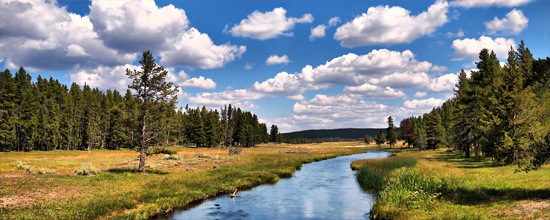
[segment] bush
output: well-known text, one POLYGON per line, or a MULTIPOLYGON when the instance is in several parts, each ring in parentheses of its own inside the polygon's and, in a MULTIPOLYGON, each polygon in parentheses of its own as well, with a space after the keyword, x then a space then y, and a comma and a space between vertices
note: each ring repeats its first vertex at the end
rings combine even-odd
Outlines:
POLYGON ((241 154, 242 152, 242 147, 231 147, 229 150, 229 155, 241 154))
POLYGON ((35 169, 35 168, 29 165, 24 162, 20 161, 16 161, 16 166, 18 170, 23 170, 30 174, 38 173, 39 174, 52 174, 56 173, 56 171, 52 169, 42 168, 35 169))
POLYGON ((165 160, 178 160, 180 159, 178 155, 165 155, 160 159, 165 160))
POLYGON ((171 150, 167 149, 164 147, 149 147, 146 151, 146 155, 148 156, 156 154, 164 154, 173 155, 177 154, 177 151, 175 150, 171 150))
POLYGON ((81 175, 85 175, 83 176, 90 175, 94 175, 99 173, 100 171, 100 169, 93 167, 94 166, 91 163, 89 164, 84 163, 86 164, 82 164, 82 167, 76 170, 75 171, 76 174, 81 175))

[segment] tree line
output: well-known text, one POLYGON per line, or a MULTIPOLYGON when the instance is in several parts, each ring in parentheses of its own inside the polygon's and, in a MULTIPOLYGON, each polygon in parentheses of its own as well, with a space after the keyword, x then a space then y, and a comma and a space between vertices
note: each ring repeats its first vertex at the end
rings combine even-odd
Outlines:
MULTIPOLYGON (((46 79, 38 76, 35 82, 22 66, 14 75, 7 69, 0 73, 0 151, 63 150, 78 150, 135 148, 139 146, 143 136, 140 124, 144 120, 140 110, 144 99, 134 95, 129 88, 123 95, 117 90, 101 91, 86 84, 82 87, 73 82, 69 87, 52 78, 46 79)), ((176 101, 168 100, 165 105, 160 105, 147 110, 147 145, 190 145, 200 147, 220 147, 237 145, 247 147, 276 140, 278 130, 276 125, 272 125, 270 135, 266 123, 259 123, 258 117, 254 114, 229 105, 219 109, 209 110, 204 106, 200 108, 176 108, 176 101)))
POLYGON ((470 77, 463 69, 459 75, 454 97, 430 112, 418 117, 412 116, 401 121, 400 126, 404 143, 409 146, 421 149, 434 149, 442 147, 454 148, 461 151, 465 157, 471 157, 472 153, 477 160, 485 157, 507 164, 517 164, 521 170, 536 169, 542 165, 550 162, 550 58, 536 60, 522 40, 516 49, 510 48, 508 55, 507 62, 502 66, 494 52, 484 49, 479 53, 480 61, 476 63, 478 71, 471 71, 470 77))

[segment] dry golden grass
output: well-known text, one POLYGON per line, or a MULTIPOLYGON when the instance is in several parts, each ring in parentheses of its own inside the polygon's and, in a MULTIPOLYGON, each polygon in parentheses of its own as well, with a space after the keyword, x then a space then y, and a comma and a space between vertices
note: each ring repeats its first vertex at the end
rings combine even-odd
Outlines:
POLYGON ((363 152, 365 145, 353 142, 292 145, 283 144, 273 145, 263 145, 253 148, 245 148, 240 155, 229 155, 227 148, 193 148, 171 147, 170 150, 177 150, 178 160, 163 159, 163 155, 154 155, 147 158, 147 173, 136 173, 138 152, 128 150, 63 151, 33 152, 16 152, 0 153, 0 219, 27 218, 43 219, 106 218, 144 219, 159 213, 169 212, 175 207, 185 206, 191 202, 207 198, 222 193, 232 192, 236 188, 249 188, 259 184, 276 182, 279 178, 289 176, 304 163, 338 156, 363 152), (44 168, 57 170, 55 174, 40 175, 27 173, 16 168, 16 161, 21 161, 35 168, 44 168), (91 164, 102 171, 98 175, 80 176, 73 172, 84 164, 91 164))

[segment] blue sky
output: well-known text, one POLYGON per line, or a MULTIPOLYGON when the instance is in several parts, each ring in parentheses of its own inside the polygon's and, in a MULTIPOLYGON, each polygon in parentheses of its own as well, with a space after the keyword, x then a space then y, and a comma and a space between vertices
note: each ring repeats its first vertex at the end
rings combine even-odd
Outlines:
POLYGON ((144 50, 151 50, 158 62, 170 71, 169 79, 181 89, 178 96, 179 105, 202 106, 218 109, 225 104, 232 104, 258 114, 261 120, 269 124, 277 124, 282 132, 316 128, 385 127, 387 116, 393 116, 398 124, 403 118, 424 113, 452 96, 458 73, 461 69, 473 70, 480 48, 493 49, 504 63, 509 47, 514 47, 523 39, 536 58, 544 58, 550 55, 550 0, 499 0, 477 1, 472 0, 426 1, 299 1, 183 1, 177 0, 145 1, 107 0, 79 1, 3 0, 0 4, 0 67, 15 71, 22 65, 33 75, 52 76, 67 84, 75 82, 81 85, 85 83, 103 90, 112 89, 123 90, 127 88, 126 68, 137 68, 137 60, 144 50))

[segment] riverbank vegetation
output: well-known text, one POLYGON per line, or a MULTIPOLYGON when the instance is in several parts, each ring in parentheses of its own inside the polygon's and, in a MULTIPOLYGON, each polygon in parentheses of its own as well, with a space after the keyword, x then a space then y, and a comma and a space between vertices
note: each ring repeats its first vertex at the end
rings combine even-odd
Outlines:
POLYGON ((516 164, 519 170, 529 171, 538 168, 542 165, 550 162, 550 58, 535 60, 523 41, 516 48, 511 48, 505 65, 500 63, 494 52, 484 49, 479 54, 480 61, 476 62, 478 70, 472 70, 469 75, 464 69, 459 75, 454 97, 428 113, 418 117, 413 116, 405 119, 400 123, 403 138, 409 146, 421 149, 433 149, 446 147, 459 150, 467 159, 473 154, 477 160, 490 159, 497 163, 516 164))
POLYGON ((365 190, 375 192, 378 196, 377 200, 371 213, 371 217, 378 219, 390 218, 395 219, 545 219, 550 218, 550 165, 546 165, 535 171, 517 173, 514 165, 495 164, 491 159, 477 160, 470 158, 464 158, 459 151, 453 151, 441 148, 434 151, 419 151, 415 149, 396 149, 392 150, 396 156, 386 159, 362 160, 353 162, 351 167, 358 170, 358 180, 365 190))
POLYGON ((364 152, 365 144, 357 142, 348 143, 331 143, 299 145, 274 144, 242 149, 241 154, 229 154, 229 148, 197 148, 167 147, 166 149, 174 153, 169 159, 163 153, 148 157, 147 168, 144 173, 136 173, 139 152, 124 149, 120 150, 66 151, 0 152, 0 219, 120 219, 141 219, 170 211, 177 207, 185 206, 196 201, 224 193, 230 193, 237 189, 245 189, 261 184, 277 182, 280 178, 289 177, 304 163, 345 155, 364 152), (17 167, 24 166, 54 170, 52 174, 29 173, 17 167), (74 171, 90 167, 98 174, 79 175, 74 171))

